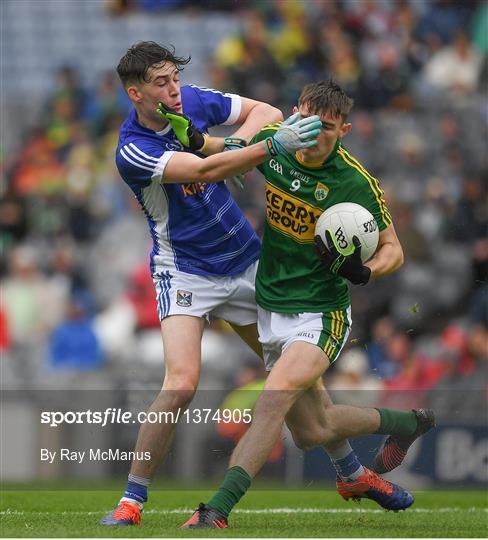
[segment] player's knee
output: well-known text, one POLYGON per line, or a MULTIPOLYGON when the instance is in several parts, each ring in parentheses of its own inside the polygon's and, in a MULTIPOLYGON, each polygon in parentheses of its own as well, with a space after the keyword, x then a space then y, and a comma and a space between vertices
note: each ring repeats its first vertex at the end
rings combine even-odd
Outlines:
POLYGON ((292 436, 295 444, 299 449, 304 450, 309 450, 318 446, 322 446, 329 435, 326 428, 322 428, 318 426, 313 429, 309 429, 305 430, 301 429, 297 429, 291 430, 292 436))
POLYGON ((175 407, 183 408, 189 405, 195 395, 198 385, 198 381, 196 378, 189 376, 176 376, 166 375, 164 383, 162 393, 169 394, 171 395, 172 401, 175 407))
POLYGON ((297 380, 287 373, 281 373, 278 375, 273 374, 273 376, 270 375, 266 382, 264 390, 266 391, 275 392, 296 393, 301 391, 303 386, 302 381, 297 380))
POLYGON ((284 418, 292 403, 289 396, 286 392, 270 390, 265 389, 259 397, 254 410, 253 417, 259 418, 263 417, 265 418, 282 417, 284 418))

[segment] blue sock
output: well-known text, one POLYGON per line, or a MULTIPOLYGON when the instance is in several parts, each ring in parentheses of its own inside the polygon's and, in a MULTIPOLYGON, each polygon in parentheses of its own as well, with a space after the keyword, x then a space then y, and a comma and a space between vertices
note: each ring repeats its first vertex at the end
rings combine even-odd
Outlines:
POLYGON ((348 441, 346 441, 341 447, 331 451, 327 449, 326 450, 338 474, 342 479, 351 481, 355 480, 364 473, 364 469, 348 441))
POLYGON ((133 500, 137 502, 141 505, 148 500, 147 491, 151 480, 144 478, 129 474, 127 486, 122 500, 133 500))

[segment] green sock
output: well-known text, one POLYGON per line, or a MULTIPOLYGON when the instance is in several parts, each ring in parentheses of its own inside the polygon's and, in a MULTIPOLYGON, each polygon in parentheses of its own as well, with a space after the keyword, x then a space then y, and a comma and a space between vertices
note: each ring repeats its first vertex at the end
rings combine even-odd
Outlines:
POLYGON ((222 513, 227 518, 232 509, 238 502, 250 487, 251 483, 251 478, 245 470, 238 466, 235 466, 228 469, 223 482, 218 490, 208 502, 208 505, 222 513))
POLYGON ((381 418, 379 427, 376 433, 379 434, 387 434, 401 436, 405 436, 412 435, 417 428, 417 419, 415 413, 412 411, 404 411, 381 408, 377 408, 381 418))

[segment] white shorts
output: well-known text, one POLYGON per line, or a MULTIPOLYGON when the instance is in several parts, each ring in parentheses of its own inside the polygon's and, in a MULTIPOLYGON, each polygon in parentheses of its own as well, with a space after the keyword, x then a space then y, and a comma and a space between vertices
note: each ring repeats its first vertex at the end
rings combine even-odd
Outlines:
POLYGON ((351 308, 323 313, 311 313, 289 314, 270 312, 258 306, 258 324, 259 340, 262 345, 266 370, 270 371, 284 350, 292 343, 296 341, 304 341, 318 346, 324 351, 331 363, 336 360, 348 338, 352 322, 351 317, 351 308))
POLYGON ((257 322, 257 310, 255 300, 255 290, 254 285, 258 262, 256 261, 240 274, 233 276, 220 277, 195 275, 178 271, 154 273, 153 278, 156 290, 158 313, 161 321, 171 315, 189 315, 199 317, 207 317, 211 315, 242 327, 257 322))

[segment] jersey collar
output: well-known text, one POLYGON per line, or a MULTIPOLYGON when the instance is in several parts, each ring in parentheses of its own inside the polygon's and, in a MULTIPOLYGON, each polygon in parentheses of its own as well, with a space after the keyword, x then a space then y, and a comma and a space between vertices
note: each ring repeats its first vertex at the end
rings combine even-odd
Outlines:
POLYGON ((137 124, 139 128, 149 133, 155 133, 156 135, 163 136, 167 135, 172 129, 171 125, 169 123, 166 127, 159 131, 155 131, 142 125, 139 121, 139 119, 135 107, 132 111, 132 115, 133 121, 137 124))
POLYGON ((337 151, 341 144, 341 140, 338 139, 332 151, 324 162, 304 162, 300 157, 298 152, 295 153, 295 158, 302 166, 306 168, 317 169, 322 168, 326 166, 336 157, 337 151))

